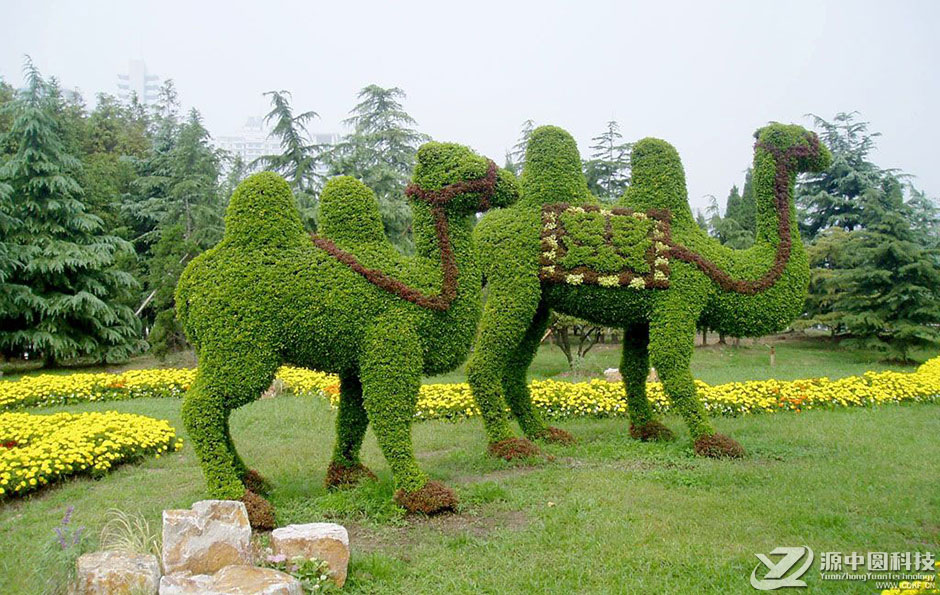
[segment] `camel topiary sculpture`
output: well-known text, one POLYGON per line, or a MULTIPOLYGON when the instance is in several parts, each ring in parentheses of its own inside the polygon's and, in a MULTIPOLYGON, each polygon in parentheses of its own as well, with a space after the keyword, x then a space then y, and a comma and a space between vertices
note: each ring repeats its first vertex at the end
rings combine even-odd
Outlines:
POLYGON ((319 237, 305 233, 289 186, 275 173, 257 173, 238 186, 227 209, 223 241, 187 265, 176 290, 177 313, 200 361, 196 378, 185 398, 181 414, 203 469, 211 497, 245 501, 252 526, 266 528, 274 525, 273 507, 262 496, 267 483, 240 459, 229 433, 229 412, 258 398, 271 383, 276 370, 283 362, 335 373, 341 378, 336 444, 326 479, 328 487, 346 486, 372 474, 359 460, 359 451, 369 422, 394 475, 397 502, 409 510, 433 513, 455 507, 456 493, 429 479, 414 460, 410 431, 422 375, 440 374, 461 365, 469 352, 481 313, 481 272, 470 240, 473 213, 494 206, 509 206, 517 197, 515 177, 458 144, 427 143, 419 150, 412 183, 407 190, 413 209, 416 256, 402 256, 385 237, 376 197, 360 182, 347 176, 329 180, 320 197, 319 237))
POLYGON ((758 336, 784 329, 802 309, 808 284, 809 268, 797 228, 792 192, 796 173, 826 168, 831 158, 815 135, 800 127, 773 124, 757 131, 753 171, 758 216, 756 242, 749 250, 735 251, 721 245, 698 227, 688 206, 683 167, 673 146, 651 137, 637 142, 632 151, 632 183, 616 207, 602 206, 588 191, 575 141, 559 127, 542 127, 534 131, 528 144, 518 203, 487 214, 474 230, 489 293, 477 342, 467 368, 468 379, 485 424, 491 453, 506 458, 532 451, 532 442, 514 437, 505 412, 506 403, 528 439, 568 441, 571 435, 545 425, 531 403, 525 375, 546 329, 551 309, 624 330, 621 370, 628 401, 631 436, 643 440, 672 439, 672 432, 656 419, 644 392, 650 363, 657 369, 667 394, 690 430, 697 454, 727 458, 744 454, 739 443, 714 431, 698 398, 689 366, 698 322, 732 336, 758 336))

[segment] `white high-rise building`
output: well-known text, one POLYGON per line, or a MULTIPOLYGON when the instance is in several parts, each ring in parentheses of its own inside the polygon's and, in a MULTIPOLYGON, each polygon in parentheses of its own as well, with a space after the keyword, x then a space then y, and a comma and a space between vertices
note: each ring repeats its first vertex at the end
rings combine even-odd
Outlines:
POLYGON ((157 101, 159 92, 160 80, 158 76, 148 72, 145 62, 141 60, 130 60, 127 74, 117 74, 118 95, 125 100, 129 100, 132 95, 136 93, 138 100, 145 105, 152 105, 157 101))
MULTIPOLYGON (((270 135, 270 130, 265 124, 262 117, 252 117, 247 119, 243 127, 233 135, 221 135, 214 138, 215 144, 235 156, 240 156, 243 162, 248 165, 256 159, 264 155, 280 154, 282 149, 278 140, 270 135)), ((340 135, 333 133, 311 133, 311 139, 313 143, 321 145, 332 145, 338 143, 340 139, 340 135)))

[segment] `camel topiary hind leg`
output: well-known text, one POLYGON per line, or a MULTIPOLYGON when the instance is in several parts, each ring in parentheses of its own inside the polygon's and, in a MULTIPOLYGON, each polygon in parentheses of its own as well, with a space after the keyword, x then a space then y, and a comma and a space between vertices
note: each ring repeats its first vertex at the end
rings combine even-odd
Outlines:
POLYGON ((506 404, 503 393, 503 378, 506 366, 531 325, 537 311, 540 295, 538 278, 522 273, 517 278, 508 279, 510 271, 503 271, 500 278, 490 279, 490 289, 478 338, 467 366, 467 376, 476 402, 481 412, 491 451, 499 444, 498 451, 511 455, 515 448, 503 448, 503 446, 521 446, 531 452, 535 447, 530 443, 519 445, 508 422, 504 408, 506 404))
POLYGON ((361 381, 356 374, 342 374, 340 378, 340 399, 336 425, 337 438, 332 459, 327 472, 326 485, 329 488, 345 487, 355 485, 364 477, 375 478, 374 474, 360 462, 359 455, 368 424, 368 417, 363 402, 361 381))
POLYGON ((649 324, 642 324, 625 328, 624 332, 620 370, 628 403, 630 419, 630 436, 645 441, 654 440, 670 440, 675 437, 668 428, 656 419, 654 412, 646 394, 646 383, 649 372, 649 324))
POLYGON ((227 352, 220 350, 212 360, 205 358, 201 361, 197 376, 184 401, 182 408, 183 421, 201 464, 211 498, 248 501, 252 504, 249 516, 252 525, 261 528, 273 528, 273 511, 267 501, 247 489, 242 482, 247 470, 239 456, 231 439, 228 425, 230 411, 257 398, 271 384, 278 362, 272 357, 259 357, 257 350, 250 358, 231 353, 231 344, 227 352))
POLYGON ((379 320, 368 332, 362 344, 360 366, 364 406, 380 447, 393 473, 396 487, 395 501, 412 512, 418 511, 429 514, 456 509, 457 493, 437 482, 429 481, 427 475, 419 468, 414 456, 411 437, 411 425, 415 411, 422 373, 422 347, 413 323, 404 316, 387 315, 379 320))
POLYGON ((502 384, 505 397, 513 415, 519 424, 527 438, 569 444, 574 442, 574 438, 567 432, 558 428, 547 426, 539 413, 533 406, 527 379, 527 372, 536 354, 550 319, 550 310, 542 304, 538 309, 523 338, 508 359, 502 377, 502 384))
MULTIPOLYGON (((695 325, 695 317, 685 315, 681 307, 667 308, 655 312, 650 328, 649 352, 653 363, 663 383, 664 390, 674 406, 686 422, 693 440, 714 433, 703 406, 698 398, 693 377, 690 370, 690 363, 694 347, 695 325)), ((674 303, 679 300, 674 300, 669 303, 674 303)))

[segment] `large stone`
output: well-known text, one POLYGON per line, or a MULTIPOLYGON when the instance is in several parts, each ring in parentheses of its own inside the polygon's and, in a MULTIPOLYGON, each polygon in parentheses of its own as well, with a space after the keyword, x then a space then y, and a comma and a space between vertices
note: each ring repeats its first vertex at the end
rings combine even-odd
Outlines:
POLYGON ((76 562, 76 575, 71 591, 79 595, 106 594, 157 594, 161 574, 158 560, 155 555, 110 551, 101 551, 81 555, 76 562))
POLYGON ((163 546, 162 555, 164 571, 167 575, 182 572, 198 575, 212 574, 228 565, 251 565, 250 542, 251 531, 245 505, 238 501, 206 500, 193 503, 191 510, 164 510, 163 515, 163 546))
POLYGON ((159 595, 303 595, 302 585, 297 579, 285 573, 272 569, 241 565, 230 565, 220 570, 213 575, 193 575, 185 573, 164 576, 160 581, 159 595))
POLYGON ((350 554, 348 532, 343 526, 333 523, 310 523, 299 525, 290 525, 274 530, 271 534, 271 545, 275 555, 283 555, 289 560, 296 557, 303 557, 309 559, 315 558, 328 562, 333 580, 341 588, 345 582, 350 554))

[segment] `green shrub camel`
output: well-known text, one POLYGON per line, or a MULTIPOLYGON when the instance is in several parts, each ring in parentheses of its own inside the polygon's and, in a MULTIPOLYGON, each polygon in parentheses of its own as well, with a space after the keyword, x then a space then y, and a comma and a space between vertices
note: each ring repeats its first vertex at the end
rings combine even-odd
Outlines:
POLYGON ((670 430, 655 419, 644 390, 650 363, 656 368, 668 395, 690 430, 696 452, 708 456, 741 456, 744 450, 732 439, 714 432, 696 392, 689 366, 697 323, 734 336, 758 336, 784 329, 802 309, 810 273, 797 227, 791 192, 797 172, 825 169, 831 157, 815 136, 800 127, 773 124, 757 131, 753 172, 758 216, 756 242, 749 250, 735 251, 724 247, 697 227, 688 205, 683 168, 674 147, 651 137, 635 143, 632 154, 632 183, 617 206, 602 206, 588 192, 575 142, 563 129, 541 127, 531 134, 520 184, 520 200, 512 207, 489 212, 473 231, 489 289, 478 339, 468 365, 468 379, 485 424, 491 452, 507 459, 535 448, 528 440, 515 438, 505 415, 506 403, 528 439, 571 440, 569 434, 545 426, 531 403, 525 376, 544 333, 551 309, 624 330, 621 371, 628 399, 631 436, 643 440, 672 439, 670 430))
POLYGON ((329 180, 320 197, 320 237, 305 233, 289 186, 275 173, 257 173, 238 186, 227 208, 224 237, 218 245, 192 261, 181 276, 176 295, 178 315, 199 357, 198 374, 182 405, 183 419, 202 466, 211 497, 245 501, 253 526, 270 527, 274 525, 273 507, 262 497, 267 483, 241 460, 231 439, 228 422, 230 411, 258 398, 271 383, 277 368, 284 362, 336 373, 341 377, 336 446, 327 473, 327 487, 345 486, 373 473, 360 463, 359 453, 366 427, 370 422, 396 482, 395 500, 407 509, 431 513, 454 508, 457 494, 422 473, 413 454, 410 431, 422 374, 437 374, 457 368, 468 355, 481 313, 481 272, 472 248, 471 223, 474 213, 492 206, 508 206, 518 196, 514 177, 460 145, 428 143, 419 150, 412 183, 407 190, 413 206, 416 256, 402 256, 387 239, 373 192, 349 176, 329 180))

